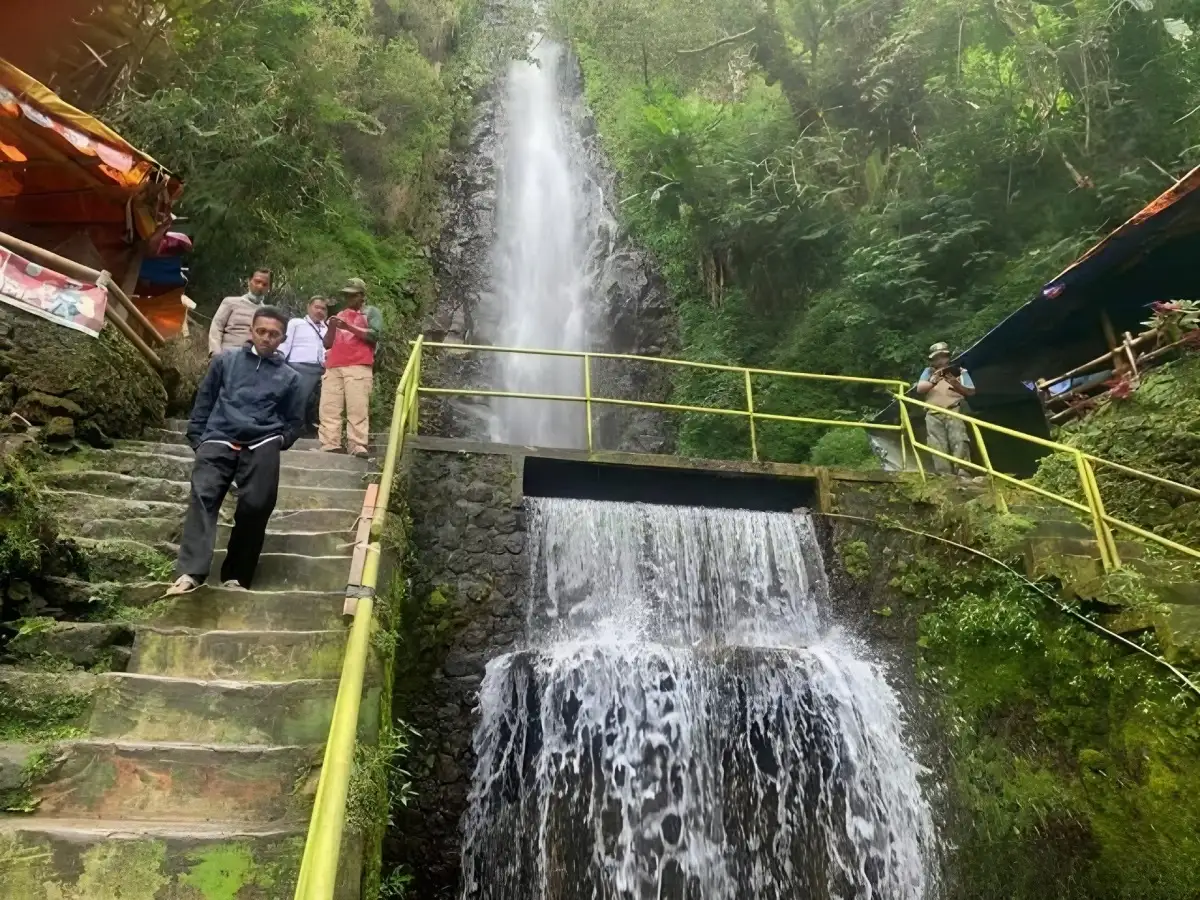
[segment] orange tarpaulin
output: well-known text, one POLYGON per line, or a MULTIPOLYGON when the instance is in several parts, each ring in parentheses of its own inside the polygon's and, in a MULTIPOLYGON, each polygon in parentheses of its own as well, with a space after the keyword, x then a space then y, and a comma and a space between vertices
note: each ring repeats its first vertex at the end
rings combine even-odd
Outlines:
POLYGON ((183 188, 180 181, 151 157, 135 148, 102 122, 66 103, 49 89, 5 60, 0 59, 0 228, 51 248, 85 231, 116 273, 131 260, 129 249, 153 238, 170 224, 170 207, 183 188))

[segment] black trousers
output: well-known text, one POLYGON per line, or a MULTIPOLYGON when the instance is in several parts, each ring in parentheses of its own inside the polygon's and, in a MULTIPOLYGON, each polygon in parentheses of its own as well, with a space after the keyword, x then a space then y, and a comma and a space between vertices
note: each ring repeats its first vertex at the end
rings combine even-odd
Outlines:
POLYGON ((305 426, 310 430, 315 428, 318 421, 318 413, 321 382, 325 367, 316 364, 298 363, 289 363, 290 367, 300 376, 301 390, 306 399, 305 404, 305 426))
POLYGON ((207 579, 212 562, 221 505, 231 485, 236 483, 238 491, 233 528, 221 572, 221 581, 236 580, 246 589, 251 586, 264 541, 266 528, 277 499, 280 471, 280 441, 274 440, 254 450, 246 448, 236 451, 226 445, 213 442, 202 444, 197 451, 192 472, 190 501, 180 545, 177 569, 180 575, 190 575, 202 583, 207 579))

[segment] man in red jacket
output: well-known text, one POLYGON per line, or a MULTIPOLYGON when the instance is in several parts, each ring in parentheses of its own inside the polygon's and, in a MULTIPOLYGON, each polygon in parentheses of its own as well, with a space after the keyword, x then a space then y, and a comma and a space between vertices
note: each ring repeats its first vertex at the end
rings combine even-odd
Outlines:
POLYGON ((365 305, 366 285, 362 279, 352 277, 341 291, 346 306, 328 321, 329 328, 324 337, 326 352, 319 416, 319 437, 321 449, 328 452, 342 452, 342 416, 344 408, 346 420, 346 452, 357 457, 366 458, 369 432, 369 407, 372 384, 375 349, 382 326, 382 315, 378 309, 365 305))

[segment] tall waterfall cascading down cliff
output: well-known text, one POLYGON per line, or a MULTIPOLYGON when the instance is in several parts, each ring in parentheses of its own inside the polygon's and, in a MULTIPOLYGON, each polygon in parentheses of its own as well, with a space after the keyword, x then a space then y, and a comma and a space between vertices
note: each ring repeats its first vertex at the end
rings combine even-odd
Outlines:
POLYGON ((899 702, 862 649, 829 625, 825 572, 808 515, 551 499, 530 499, 531 584, 525 647, 491 660, 484 679, 475 742, 477 763, 465 826, 462 897, 474 900, 834 900, 921 900, 930 890, 934 830, 915 761, 903 743, 899 702))
MULTIPOLYGON (((497 304, 494 344, 507 347, 584 350, 588 331, 587 313, 593 279, 589 277, 583 183, 569 152, 570 132, 560 111, 559 72, 564 50, 553 42, 539 40, 529 61, 512 62, 506 83, 506 139, 497 202, 497 229, 493 257, 493 281, 497 304)), ((492 409, 490 437, 501 442, 560 448, 581 446, 585 435, 583 411, 577 404, 496 397, 492 409)), ((496 356, 495 382, 499 390, 522 393, 583 395, 584 381, 579 359, 515 354, 496 356)))

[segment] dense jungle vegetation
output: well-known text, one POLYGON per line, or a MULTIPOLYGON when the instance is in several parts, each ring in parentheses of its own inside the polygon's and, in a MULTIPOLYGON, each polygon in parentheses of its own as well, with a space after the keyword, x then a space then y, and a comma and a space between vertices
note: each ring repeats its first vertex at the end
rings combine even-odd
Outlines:
MULTIPOLYGON (((208 315, 224 295, 239 290, 250 269, 261 264, 274 269, 276 301, 298 310, 310 294, 334 292, 351 274, 364 277, 393 334, 403 334, 434 293, 429 247, 437 235, 438 179, 454 127, 484 69, 471 53, 455 55, 459 33, 472 14, 468 0, 182 0, 166 5, 147 0, 122 0, 87 5, 55 57, 35 71, 73 102, 94 113, 184 178, 187 187, 176 211, 196 245, 189 259, 192 296, 208 315)), ((385 342, 380 369, 386 386, 397 378, 404 354, 401 341, 385 342)))
MULTIPOLYGON (((930 342, 946 339, 960 350, 1031 296, 1089 243, 1130 215, 1200 160, 1200 57, 1192 27, 1200 27, 1200 6, 1190 0, 1087 0, 1045 3, 932 0, 555 0, 556 18, 581 55, 602 138, 622 176, 622 209, 635 234, 655 250, 678 300, 682 350, 688 357, 781 369, 916 378, 930 342)), ((866 456, 866 439, 858 433, 820 431, 767 425, 758 439, 768 458, 849 463, 866 456)), ((882 396, 782 381, 764 384, 761 409, 852 416, 881 407, 882 396)), ((705 419, 684 424, 683 449, 701 456, 745 455, 744 425, 705 419)), ((738 402, 742 384, 705 375, 678 384, 681 402, 738 402)))

